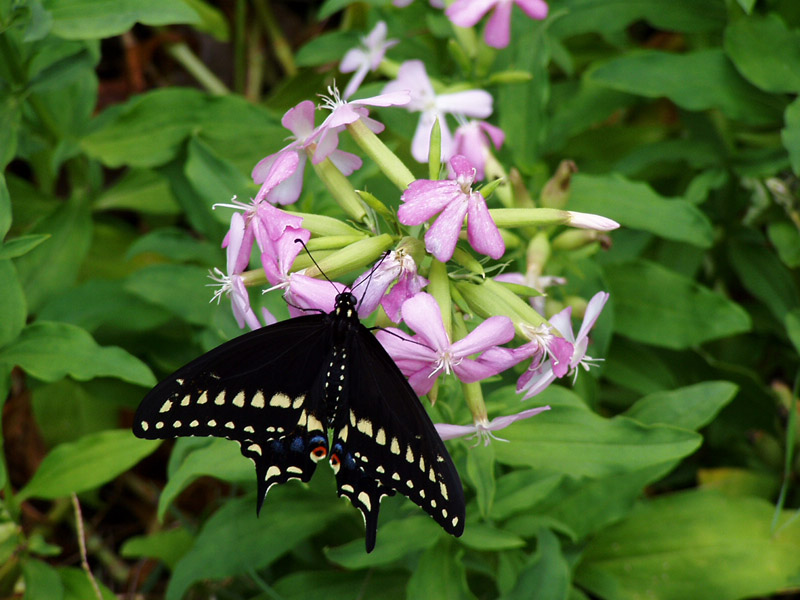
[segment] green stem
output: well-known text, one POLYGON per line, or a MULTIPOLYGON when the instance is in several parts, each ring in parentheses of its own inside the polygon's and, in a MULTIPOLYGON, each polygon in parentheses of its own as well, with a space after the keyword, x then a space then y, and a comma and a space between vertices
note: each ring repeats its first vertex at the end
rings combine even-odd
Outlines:
POLYGON ((370 130, 359 120, 346 126, 353 138, 362 150, 370 157, 397 188, 404 191, 416 178, 399 158, 370 130))
POLYGON ((246 0, 237 0, 234 15, 234 90, 238 93, 243 94, 245 90, 246 68, 246 58, 247 54, 246 41, 247 5, 246 0))
POLYGON ((368 220, 368 215, 360 198, 349 181, 328 158, 318 164, 314 164, 311 160, 312 167, 317 175, 323 182, 328 190, 342 209, 353 219, 358 222, 362 222, 366 223, 368 220))
POLYGON ((428 277, 430 282, 428 289, 439 305, 445 330, 450 340, 453 340, 452 311, 452 302, 450 294, 450 285, 446 265, 438 260, 433 259, 429 270, 428 277))
POLYGON ((226 95, 231 92, 224 83, 212 72, 208 68, 191 50, 186 43, 181 42, 168 45, 167 49, 170 55, 179 63, 210 93, 216 95, 226 95))
POLYGON ((291 77, 297 74, 297 69, 290 44, 284 35, 275 18, 268 1, 266 0, 253 0, 253 4, 255 8, 257 16, 262 26, 267 33, 271 41, 273 50, 278 61, 286 74, 291 77))

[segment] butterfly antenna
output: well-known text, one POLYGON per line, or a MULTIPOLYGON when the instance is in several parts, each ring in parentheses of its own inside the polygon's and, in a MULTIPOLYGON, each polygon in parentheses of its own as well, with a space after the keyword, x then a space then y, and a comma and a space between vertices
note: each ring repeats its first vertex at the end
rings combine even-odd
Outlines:
POLYGON ((335 287, 334 283, 330 280, 326 274, 320 267, 308 249, 305 243, 302 239, 298 238, 293 242, 301 244, 303 248, 311 260, 314 265, 323 276, 329 283, 335 287))
POLYGON ((357 286, 366 281, 365 290, 358 302, 358 308, 366 295, 372 276, 377 269, 386 258, 389 254, 388 250, 387 252, 384 252, 380 259, 372 268, 369 272, 366 278, 364 279, 356 285, 352 287, 350 291, 353 292, 357 286))

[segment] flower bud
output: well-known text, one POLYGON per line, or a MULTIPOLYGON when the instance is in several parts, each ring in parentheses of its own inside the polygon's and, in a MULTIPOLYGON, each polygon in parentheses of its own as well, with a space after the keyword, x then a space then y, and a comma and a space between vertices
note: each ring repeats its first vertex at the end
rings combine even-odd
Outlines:
POLYGON ((559 165, 555 173, 542 189, 540 197, 540 202, 543 207, 554 208, 562 208, 566 205, 569 195, 571 180, 572 175, 578 171, 576 164, 570 160, 564 160, 559 165))

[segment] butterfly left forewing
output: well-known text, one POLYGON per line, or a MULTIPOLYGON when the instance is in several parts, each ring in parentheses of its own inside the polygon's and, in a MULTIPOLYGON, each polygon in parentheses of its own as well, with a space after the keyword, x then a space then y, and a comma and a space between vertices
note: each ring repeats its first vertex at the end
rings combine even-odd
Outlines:
POLYGON ((258 509, 271 485, 293 479, 310 480, 317 461, 327 456, 327 424, 321 390, 321 371, 328 351, 327 326, 324 315, 313 315, 294 319, 244 334, 199 357, 169 376, 148 393, 137 410, 133 429, 138 438, 161 439, 183 436, 216 436, 238 441, 243 454, 255 463, 258 479, 258 509))
POLYGON ((385 496, 400 492, 430 514, 447 532, 457 536, 463 532, 465 509, 462 487, 455 466, 420 401, 400 371, 372 333, 359 324, 352 332, 346 370, 348 374, 336 417, 331 424, 334 433, 331 448, 331 459, 336 475, 339 494, 347 497, 364 515, 367 528, 367 550, 371 550, 370 539, 374 540, 380 501, 385 496))

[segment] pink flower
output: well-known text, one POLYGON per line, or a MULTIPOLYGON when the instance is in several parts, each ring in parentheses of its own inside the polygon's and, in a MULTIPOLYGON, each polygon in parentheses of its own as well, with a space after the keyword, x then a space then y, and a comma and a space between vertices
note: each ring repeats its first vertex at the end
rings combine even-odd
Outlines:
POLYGON ((368 35, 361 38, 360 47, 349 50, 342 59, 339 69, 344 73, 356 71, 343 92, 344 99, 350 97, 359 87, 369 71, 373 71, 377 69, 384 57, 386 50, 397 44, 398 40, 386 40, 387 27, 385 21, 379 21, 368 35))
POLYGON ((538 365, 534 364, 518 379, 517 392, 525 394, 523 399, 529 398, 541 392, 555 380, 569 373, 577 373, 577 367, 580 366, 587 370, 592 366, 594 359, 586 355, 588 344, 588 334, 598 318, 609 296, 607 292, 599 292, 589 301, 581 327, 577 335, 573 333, 571 322, 571 307, 566 308, 551 318, 549 323, 562 334, 563 338, 553 336, 548 345, 550 356, 538 365))
POLYGON ((529 297, 529 303, 539 314, 544 315, 545 309, 546 288, 558 285, 564 285, 568 282, 565 278, 556 276, 536 276, 537 269, 531 269, 526 274, 518 273, 503 273, 494 277, 494 281, 511 283, 530 287, 538 291, 542 295, 529 297))
MULTIPOLYGON (((285 113, 282 119, 282 124, 293 133, 293 141, 281 150, 262 159, 253 169, 252 176, 255 182, 263 185, 255 198, 259 201, 265 198, 271 203, 284 205, 296 202, 302 190, 303 178, 308 149, 317 135, 317 131, 314 127, 314 117, 315 105, 310 101, 303 101, 285 113), (266 188, 269 174, 278 158, 294 153, 297 157, 297 162, 289 175, 277 186, 266 188)), ((362 161, 358 156, 339 150, 335 146, 324 156, 320 155, 318 162, 328 157, 345 176, 360 168, 362 161)))
MULTIPOLYGON (((211 299, 219 302, 223 294, 230 297, 234 316, 240 328, 244 328, 245 324, 253 330, 260 328, 261 324, 250 305, 249 295, 241 275, 242 270, 237 270, 238 259, 241 254, 245 235, 245 221, 241 213, 235 212, 231 218, 231 225, 226 239, 227 243, 226 251, 227 259, 226 274, 215 268, 211 274, 211 278, 218 283, 208 285, 219 286, 211 299)), ((264 307, 263 316, 267 324, 276 322, 274 318, 264 307)))
POLYGON ((475 446, 482 440, 485 446, 489 445, 491 439, 508 442, 509 441, 495 436, 493 432, 504 428, 517 421, 529 418, 538 414, 544 411, 550 410, 550 405, 537 408, 529 409, 513 415, 498 417, 489 421, 485 418, 476 420, 472 426, 465 426, 459 425, 438 423, 434 425, 442 440, 448 440, 472 434, 472 437, 476 438, 475 446))
POLYGON ((446 16, 456 25, 460 27, 472 27, 490 10, 494 11, 486 26, 484 39, 488 45, 498 49, 508 46, 510 39, 510 26, 512 5, 516 4, 532 19, 540 20, 546 18, 549 8, 544 0, 455 0, 445 11, 446 16))
POLYGON ((391 252, 382 259, 377 266, 361 275, 354 283, 352 289, 364 284, 365 289, 359 303, 359 315, 363 317, 370 314, 381 304, 391 320, 399 323, 401 308, 404 302, 421 291, 429 283, 425 278, 417 274, 416 264, 411 256, 402 248, 391 252), (391 290, 387 296, 386 292, 391 285, 391 290))
MULTIPOLYGON (((393 5, 397 7, 406 7, 411 4, 413 0, 393 0, 393 5)), ((443 8, 444 4, 443 0, 430 0, 430 6, 437 8, 443 8)))
POLYGON ((329 96, 322 96, 323 103, 320 107, 332 112, 319 127, 313 137, 317 145, 312 163, 317 164, 336 151, 338 144, 338 134, 347 125, 360 119, 373 133, 379 133, 383 131, 384 125, 368 116, 369 112, 366 106, 384 107, 389 106, 401 106, 409 103, 410 93, 406 90, 399 90, 373 97, 351 101, 347 101, 341 98, 336 87, 328 87, 329 96))
POLYGON ((412 142, 412 155, 418 162, 426 162, 428 158, 431 132, 435 121, 440 120, 442 159, 447 161, 453 154, 453 139, 445 119, 445 114, 457 114, 483 119, 491 115, 493 102, 492 96, 484 90, 473 90, 437 95, 434 91, 423 62, 418 60, 411 60, 403 63, 398 72, 397 79, 387 84, 383 89, 384 93, 406 90, 410 92, 412 98, 406 107, 409 111, 422 111, 412 142))
POLYGON ((398 329, 392 328, 380 331, 376 335, 402 371, 409 379, 409 383, 418 395, 428 394, 439 374, 453 372, 461 381, 469 383, 474 382, 499 373, 493 366, 468 357, 509 341, 514 337, 514 326, 509 318, 502 316, 489 317, 461 340, 451 343, 445 330, 439 306, 431 295, 423 292, 406 301, 402 308, 403 321, 417 334, 413 337, 398 329))
POLYGON ((504 142, 505 134, 501 129, 483 121, 471 120, 459 126, 455 133, 453 154, 465 156, 476 169, 476 180, 483 180, 485 176, 485 164, 491 151, 490 144, 496 149, 500 148, 504 142))
POLYGON ((485 200, 480 193, 471 189, 475 176, 475 170, 464 156, 454 156, 449 163, 457 178, 453 181, 414 180, 400 197, 404 204, 398 209, 398 218, 404 225, 421 225, 438 213, 442 213, 424 235, 427 250, 439 261, 446 262, 452 257, 465 216, 467 217, 467 228, 469 244, 477 251, 498 260, 505 252, 504 242, 497 227, 489 214, 485 200))
MULTIPOLYGON (((259 221, 258 216, 259 208, 266 204, 262 199, 273 189, 279 186, 291 176, 297 166, 299 158, 296 152, 288 152, 277 156, 265 174, 261 190, 254 200, 249 203, 238 201, 235 197, 230 204, 221 203, 215 204, 212 208, 225 207, 243 211, 244 232, 233 267, 233 272, 242 273, 249 263, 251 252, 259 221)), ((223 240, 222 247, 226 249, 229 245, 230 231, 223 240)))
POLYGON ((314 312, 322 311, 328 313, 334 310, 336 295, 346 290, 346 286, 340 283, 309 277, 302 273, 298 272, 288 275, 284 286, 286 290, 284 297, 288 305, 290 316, 295 317, 314 312))
POLYGON ((302 227, 302 217, 280 210, 268 203, 262 203, 258 209, 255 224, 255 238, 261 253, 261 262, 268 281, 274 286, 281 286, 287 281, 288 273, 296 257, 303 249, 301 244, 295 241, 299 239, 304 243, 308 243, 310 236, 310 232, 302 227))

